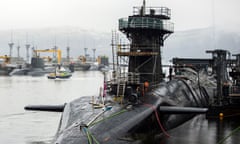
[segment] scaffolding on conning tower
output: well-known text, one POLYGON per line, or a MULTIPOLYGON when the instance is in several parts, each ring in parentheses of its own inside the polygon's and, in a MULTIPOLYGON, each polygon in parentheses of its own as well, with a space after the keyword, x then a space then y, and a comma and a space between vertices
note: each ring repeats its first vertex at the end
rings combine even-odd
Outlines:
MULTIPOLYGON (((157 46, 153 45, 142 45, 130 44, 122 43, 119 37, 119 35, 116 31, 112 31, 112 47, 113 65, 114 77, 115 83, 118 83, 118 89, 122 89, 121 85, 125 87, 126 85, 123 84, 138 85, 142 84, 144 83, 140 81, 140 76, 141 74, 145 74, 152 75, 152 79, 156 78, 154 74, 156 66, 158 64, 156 60, 156 57, 160 55, 160 51, 155 51, 151 49, 151 51, 145 51, 144 49, 154 48, 157 46), (129 72, 129 57, 145 57, 143 56, 151 57, 145 61, 140 65, 136 66, 134 71, 129 72), (139 71, 140 68, 146 66, 144 65, 150 61, 154 61, 154 65, 155 65, 153 70, 152 73, 141 73, 141 71, 139 71)), ((118 94, 122 92, 119 90, 118 94)))
POLYGON ((173 24, 169 21, 171 16, 170 9, 163 7, 145 7, 145 0, 142 7, 133 7, 133 15, 129 16, 126 18, 119 18, 119 30, 125 35, 128 40, 128 43, 124 43, 120 40, 119 35, 116 31, 112 31, 112 41, 113 69, 114 71, 113 76, 115 83, 115 87, 116 95, 119 96, 124 95, 125 91, 129 85, 133 90, 137 89, 145 84, 152 87, 157 85, 163 80, 164 76, 162 71, 161 52, 161 48, 163 45, 164 41, 169 35, 173 33, 173 24))
POLYGON ((130 49, 130 44, 123 44, 120 39, 119 36, 119 34, 115 31, 113 31, 112 34, 112 44, 113 68, 113 84, 114 82, 117 86, 116 94, 117 96, 121 96, 123 97, 125 92, 126 86, 127 85, 132 84, 138 85, 140 82, 139 74, 137 73, 128 72, 129 54, 134 54, 129 51, 130 49))

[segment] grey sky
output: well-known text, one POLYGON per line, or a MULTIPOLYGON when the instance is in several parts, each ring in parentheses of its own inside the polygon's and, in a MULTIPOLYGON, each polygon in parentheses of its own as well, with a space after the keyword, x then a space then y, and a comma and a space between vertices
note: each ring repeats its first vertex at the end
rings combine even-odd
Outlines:
MULTIPOLYGON (((38 28, 49 27, 74 26, 86 29, 91 29, 99 31, 109 32, 113 29, 117 28, 118 19, 132 14, 132 6, 139 6, 142 4, 142 0, 0 0, 0 17, 1 21, 0 25, 0 29, 38 28)), ((175 24, 175 30, 184 30, 197 28, 208 27, 213 24, 213 10, 214 12, 214 20, 215 24, 223 28, 239 29, 240 21, 238 14, 240 14, 240 0, 146 0, 148 6, 166 6, 172 9, 172 20, 175 24)))

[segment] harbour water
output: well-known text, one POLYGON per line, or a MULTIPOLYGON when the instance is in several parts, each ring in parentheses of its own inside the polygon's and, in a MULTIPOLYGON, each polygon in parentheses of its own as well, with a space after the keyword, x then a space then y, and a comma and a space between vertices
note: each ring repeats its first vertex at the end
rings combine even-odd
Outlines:
POLYGON ((0 144, 50 144, 57 130, 61 114, 57 112, 41 112, 25 111, 23 106, 30 105, 40 105, 42 104, 57 105, 66 103, 74 99, 82 96, 86 96, 99 95, 99 90, 103 83, 103 76, 101 72, 95 71, 90 71, 86 72, 75 72, 70 79, 62 80, 53 80, 49 79, 45 76, 39 77, 24 76, 0 77, 0 144))

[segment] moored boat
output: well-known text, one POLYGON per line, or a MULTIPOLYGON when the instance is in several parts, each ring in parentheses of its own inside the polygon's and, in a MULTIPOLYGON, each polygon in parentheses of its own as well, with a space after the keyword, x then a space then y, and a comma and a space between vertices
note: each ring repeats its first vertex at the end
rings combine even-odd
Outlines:
POLYGON ((71 73, 67 71, 64 67, 58 66, 56 69, 55 73, 50 73, 47 75, 48 79, 57 79, 55 78, 62 79, 67 79, 71 77, 73 75, 71 73))

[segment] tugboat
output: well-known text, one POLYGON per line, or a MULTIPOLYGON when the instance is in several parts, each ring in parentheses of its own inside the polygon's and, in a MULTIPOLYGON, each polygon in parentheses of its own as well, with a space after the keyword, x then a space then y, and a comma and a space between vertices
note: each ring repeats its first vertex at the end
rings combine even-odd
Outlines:
POLYGON ((60 65, 59 64, 56 68, 55 73, 49 73, 47 76, 48 79, 58 79, 56 78, 61 79, 67 79, 71 77, 73 75, 65 69, 65 68, 60 65))

